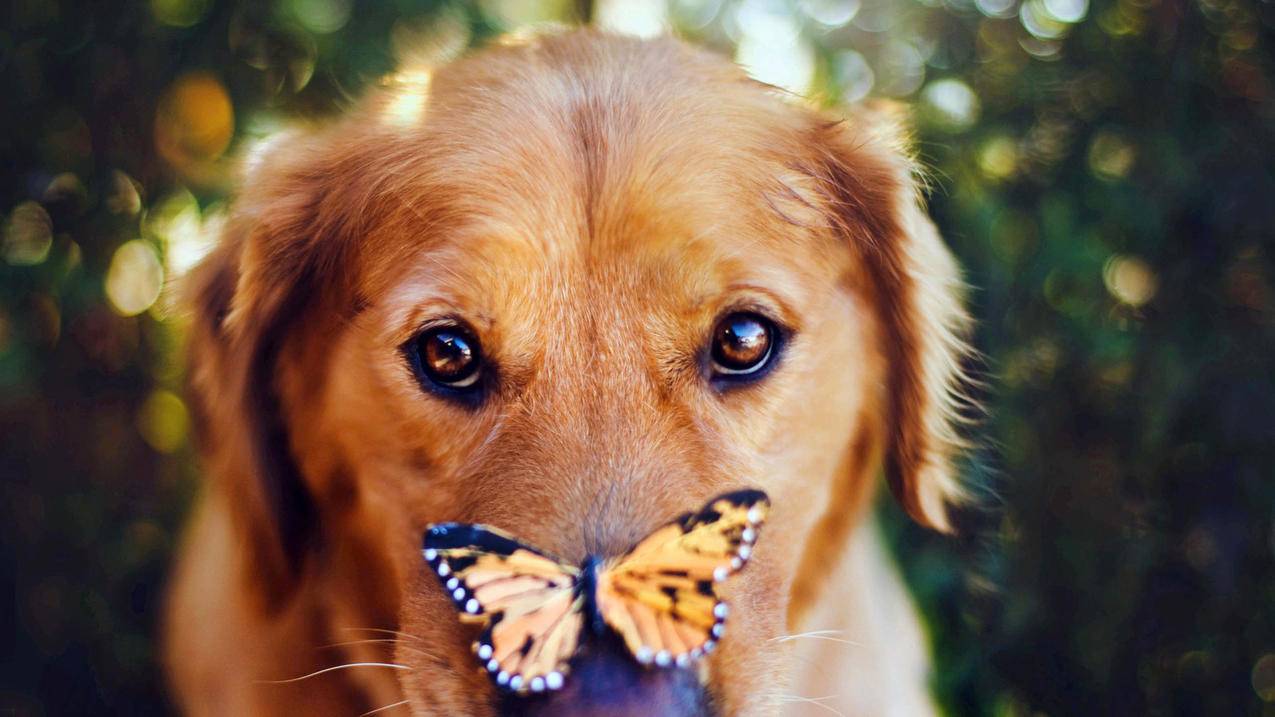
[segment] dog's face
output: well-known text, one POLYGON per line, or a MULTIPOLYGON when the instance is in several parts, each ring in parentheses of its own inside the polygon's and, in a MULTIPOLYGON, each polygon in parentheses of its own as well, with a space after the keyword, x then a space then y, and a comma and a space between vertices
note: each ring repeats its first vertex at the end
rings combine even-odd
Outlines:
POLYGON ((285 139, 258 160, 232 226, 233 237, 205 269, 198 299, 220 356, 194 368, 214 442, 242 440, 264 469, 237 489, 255 509, 246 532, 257 537, 269 603, 306 588, 302 563, 343 565, 367 576, 366 584, 323 586, 375 604, 408 639, 397 651, 406 695, 421 714, 480 714, 492 711, 594 712, 605 697, 610 713, 683 714, 710 707, 728 715, 765 705, 782 690, 786 654, 776 642, 820 594, 820 575, 862 508, 884 455, 898 495, 918 518, 939 524, 949 493, 944 410, 959 319, 950 260, 916 207, 908 166, 875 117, 837 126, 749 81, 728 64, 668 42, 650 45, 583 34, 496 50, 376 95, 356 116, 322 132, 285 139), (469 649, 474 638, 419 560, 419 538, 426 523, 450 520, 491 524, 569 561, 620 554, 653 528, 719 493, 737 488, 765 489, 775 506, 751 565, 722 588, 733 609, 722 648, 696 669, 648 672, 599 648, 585 655, 614 676, 605 695, 594 694, 583 677, 549 698, 500 699, 469 649), (218 409, 220 393, 252 396, 218 409))

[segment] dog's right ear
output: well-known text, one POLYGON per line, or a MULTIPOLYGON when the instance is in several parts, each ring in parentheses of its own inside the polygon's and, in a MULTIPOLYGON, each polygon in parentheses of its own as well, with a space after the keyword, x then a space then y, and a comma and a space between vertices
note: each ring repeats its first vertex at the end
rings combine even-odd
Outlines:
POLYGON ((924 209, 916 162, 912 157, 901 107, 888 103, 876 103, 849 111, 843 120, 817 122, 812 132, 814 152, 810 174, 817 179, 829 210, 829 223, 862 262, 879 311, 888 366, 885 417, 889 430, 885 459, 886 476, 893 493, 911 516, 924 525, 950 532, 949 508, 967 501, 953 461, 966 444, 959 429, 973 408, 964 391, 970 383, 964 372, 970 319, 964 307, 964 288, 956 261, 924 209))
POLYGON ((186 297, 193 314, 188 347, 188 379, 197 436, 214 499, 227 501, 243 563, 271 611, 295 588, 319 534, 317 506, 292 452, 277 385, 281 353, 305 316, 340 316, 352 294, 353 277, 357 276, 357 239, 369 214, 365 206, 371 191, 355 180, 359 160, 342 143, 328 141, 319 133, 278 139, 250 165, 219 245, 187 278, 186 297))

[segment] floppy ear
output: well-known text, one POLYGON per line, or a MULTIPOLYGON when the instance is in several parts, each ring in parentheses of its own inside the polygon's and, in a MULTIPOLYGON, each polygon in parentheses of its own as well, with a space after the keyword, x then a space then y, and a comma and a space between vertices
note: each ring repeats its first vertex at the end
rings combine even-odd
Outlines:
POLYGON ((963 444, 956 427, 962 421, 963 389, 962 359, 970 352, 965 341, 970 321, 963 306, 963 286, 956 263, 924 209, 917 167, 908 147, 899 111, 888 104, 864 108, 841 121, 825 121, 814 127, 816 154, 813 170, 830 211, 832 227, 852 247, 865 268, 881 323, 888 375, 885 401, 888 438, 885 455, 887 480, 895 496, 915 520, 940 530, 949 531, 948 508, 964 497, 951 461, 963 444))
POLYGON ((363 216, 351 194, 350 159, 332 152, 320 136, 297 136, 275 143, 247 174, 219 246, 188 276, 187 297, 194 315, 189 337, 188 378, 204 466, 217 497, 227 502, 254 586, 261 586, 268 610, 276 607, 292 591, 319 534, 317 505, 290 451, 288 429, 280 409, 277 383, 280 355, 301 320, 317 311, 340 313, 354 276, 356 219, 363 216))

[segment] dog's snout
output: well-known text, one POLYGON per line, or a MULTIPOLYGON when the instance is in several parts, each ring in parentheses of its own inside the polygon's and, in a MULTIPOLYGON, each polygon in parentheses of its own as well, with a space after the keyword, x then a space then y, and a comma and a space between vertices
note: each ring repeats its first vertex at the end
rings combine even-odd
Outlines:
POLYGON ((616 717, 684 717, 712 714, 707 694, 697 678, 694 669, 668 668, 646 668, 635 662, 618 640, 609 637, 588 644, 572 664, 572 670, 562 689, 548 694, 525 697, 507 696, 502 704, 501 715, 540 716, 610 715, 616 717))

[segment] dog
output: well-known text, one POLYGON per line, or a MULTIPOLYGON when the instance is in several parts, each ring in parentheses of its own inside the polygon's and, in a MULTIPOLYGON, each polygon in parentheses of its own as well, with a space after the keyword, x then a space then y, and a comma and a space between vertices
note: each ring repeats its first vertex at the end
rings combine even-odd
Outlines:
POLYGON ((251 156, 220 243, 190 276, 189 392, 207 478, 175 563, 163 632, 166 663, 177 705, 190 714, 621 714, 932 713, 925 639, 917 615, 874 530, 869 508, 880 474, 912 518, 943 531, 963 493, 953 471, 967 320, 958 267, 925 212, 902 113, 877 103, 829 114, 749 77, 730 61, 671 39, 640 40, 580 29, 501 43, 429 72, 404 72, 334 122, 284 134, 251 156), (692 668, 649 669, 599 652, 592 673, 613 675, 601 691, 578 679, 548 696, 514 697, 500 693, 472 654, 473 635, 422 560, 421 533, 436 521, 483 522, 571 562, 620 554, 656 527, 714 495, 742 487, 767 491, 773 510, 748 568, 721 587, 731 606, 730 628, 717 650, 692 668))

